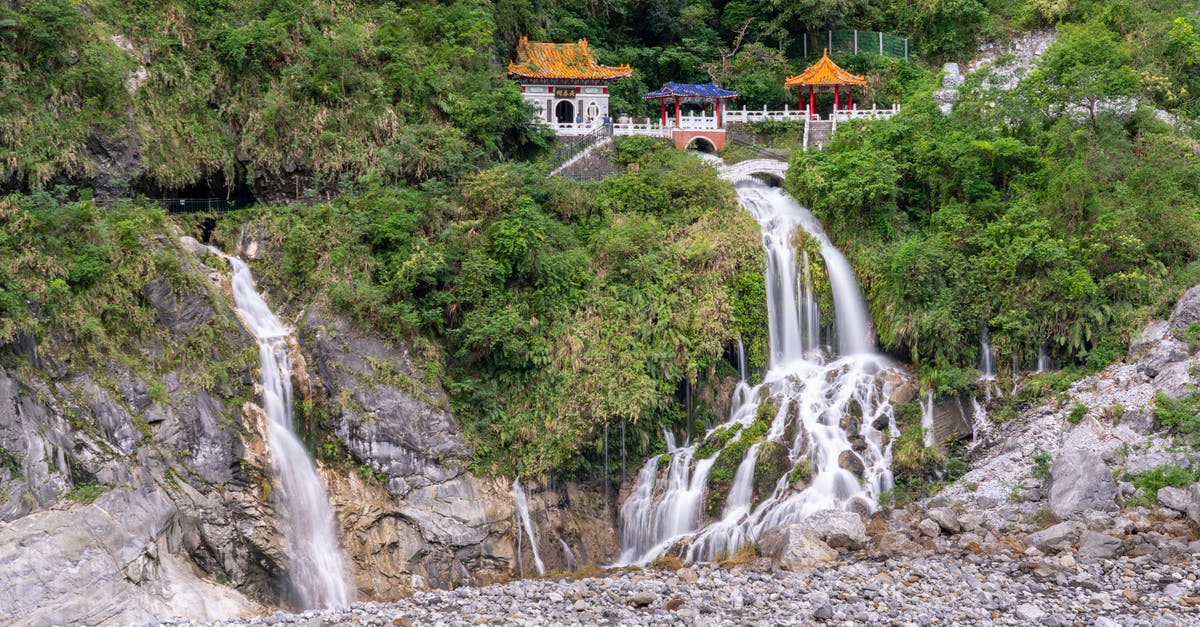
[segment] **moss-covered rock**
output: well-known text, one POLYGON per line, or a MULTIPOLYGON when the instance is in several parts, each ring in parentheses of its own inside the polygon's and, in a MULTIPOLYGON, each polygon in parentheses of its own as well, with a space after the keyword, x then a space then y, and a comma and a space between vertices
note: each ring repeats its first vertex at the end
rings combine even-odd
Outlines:
POLYGON ((786 446, 778 442, 766 441, 759 447, 754 472, 752 506, 756 506, 771 495, 780 477, 789 472, 792 466, 786 446))

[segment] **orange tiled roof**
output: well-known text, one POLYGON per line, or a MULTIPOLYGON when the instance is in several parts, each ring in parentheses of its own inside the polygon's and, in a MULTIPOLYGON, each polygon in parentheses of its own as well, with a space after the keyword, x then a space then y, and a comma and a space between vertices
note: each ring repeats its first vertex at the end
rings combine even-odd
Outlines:
POLYGON ((838 66, 829 58, 827 49, 825 49, 822 58, 802 73, 796 76, 790 77, 785 80, 784 87, 813 86, 849 86, 854 85, 865 86, 866 82, 863 76, 854 75, 844 70, 838 66))
POLYGON ((518 43, 515 62, 508 63, 508 70, 511 77, 571 80, 614 80, 630 76, 632 71, 629 65, 615 67, 599 65, 589 52, 586 38, 576 43, 561 44, 529 42, 527 37, 522 37, 518 43))

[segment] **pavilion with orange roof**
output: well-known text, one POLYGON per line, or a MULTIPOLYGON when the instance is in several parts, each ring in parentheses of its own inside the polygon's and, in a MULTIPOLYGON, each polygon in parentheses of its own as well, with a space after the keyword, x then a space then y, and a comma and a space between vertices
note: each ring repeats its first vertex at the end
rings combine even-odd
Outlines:
POLYGON ((532 42, 523 36, 517 45, 515 61, 508 63, 509 76, 520 83, 523 97, 539 111, 539 118, 563 131, 571 131, 581 127, 599 126, 609 115, 609 101, 608 84, 632 75, 630 65, 612 66, 599 65, 591 55, 586 38, 574 43, 565 44, 532 42))
MULTIPOLYGON (((804 111, 804 88, 808 87, 808 117, 812 117, 814 113, 814 102, 815 94, 832 92, 834 96, 834 111, 835 115, 841 108, 840 95, 842 87, 851 88, 856 86, 866 87, 866 81, 863 76, 855 75, 842 69, 829 58, 827 49, 825 49, 821 58, 801 74, 787 78, 784 84, 785 88, 797 87, 800 91, 798 105, 804 111)), ((853 109, 853 91, 848 91, 847 109, 853 109)))

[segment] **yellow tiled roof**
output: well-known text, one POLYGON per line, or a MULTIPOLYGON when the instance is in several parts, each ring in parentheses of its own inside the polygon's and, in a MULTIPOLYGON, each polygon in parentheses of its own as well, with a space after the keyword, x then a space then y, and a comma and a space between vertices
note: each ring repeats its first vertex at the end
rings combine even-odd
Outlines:
POLYGON ((840 86, 865 86, 866 82, 863 76, 854 75, 844 70, 838 66, 829 58, 827 49, 824 50, 822 58, 802 73, 796 76, 790 77, 785 80, 784 87, 813 86, 823 86, 827 87, 840 86))
POLYGON ((586 38, 576 43, 561 44, 529 42, 527 37, 522 37, 517 46, 515 62, 509 62, 508 69, 510 75, 517 78, 535 78, 569 80, 614 80, 630 76, 632 71, 629 65, 615 67, 598 65, 589 51, 586 38))

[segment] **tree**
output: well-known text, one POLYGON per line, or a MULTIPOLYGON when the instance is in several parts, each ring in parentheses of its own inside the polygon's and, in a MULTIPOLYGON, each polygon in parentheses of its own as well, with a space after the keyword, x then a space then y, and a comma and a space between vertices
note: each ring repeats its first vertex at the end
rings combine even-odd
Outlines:
POLYGON ((1129 65, 1130 53, 1116 35, 1100 24, 1090 23, 1084 25, 1060 27, 1058 40, 1048 48, 1031 74, 1029 83, 1053 103, 1080 106, 1087 111, 1092 127, 1096 126, 1096 110, 1101 103, 1118 97, 1132 95, 1138 86, 1138 77, 1129 65))

